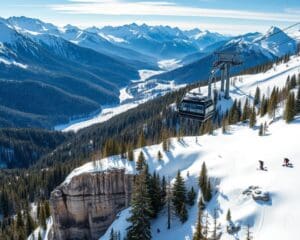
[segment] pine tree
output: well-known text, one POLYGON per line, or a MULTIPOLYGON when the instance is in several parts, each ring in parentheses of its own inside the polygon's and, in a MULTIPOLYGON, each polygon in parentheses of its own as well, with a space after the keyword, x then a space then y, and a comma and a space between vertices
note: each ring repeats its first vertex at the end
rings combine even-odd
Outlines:
POLYGON ((251 231, 250 232, 250 227, 251 226, 247 225, 247 231, 246 236, 246 240, 252 240, 251 231))
POLYGON ((24 225, 23 217, 20 211, 17 213, 17 217, 16 224, 17 229, 21 229, 25 226, 24 225))
POLYGON ((276 110, 278 102, 278 89, 274 87, 272 91, 270 99, 269 98, 267 109, 268 115, 274 119, 275 117, 276 110))
POLYGON ((181 205, 181 207, 179 215, 180 221, 183 223, 187 221, 188 217, 188 214, 184 201, 181 205))
POLYGON ((261 123, 259 130, 259 136, 263 136, 264 134, 264 125, 261 123))
POLYGON ((214 209, 213 220, 213 228, 211 240, 218 240, 217 225, 217 213, 216 209, 214 209))
POLYGON ((131 147, 130 148, 128 152, 128 160, 130 161, 134 161, 134 153, 131 147))
POLYGON ((208 202, 211 200, 212 196, 212 189, 210 179, 208 179, 207 186, 206 188, 203 196, 205 201, 208 202))
POLYGON ((151 230, 150 217, 152 213, 151 210, 149 191, 147 184, 147 177, 148 173, 147 172, 146 167, 144 167, 139 175, 136 176, 136 181, 134 182, 134 186, 132 195, 131 208, 131 215, 128 220, 131 224, 127 229, 127 240, 138 240, 142 239, 149 240, 151 239, 151 230))
POLYGON ((148 185, 149 191, 150 201, 152 213, 151 216, 152 218, 156 218, 163 205, 162 201, 164 200, 161 197, 161 183, 159 175, 155 173, 154 171, 153 176, 150 176, 149 187, 148 185))
POLYGON ((190 206, 194 205, 196 196, 196 194, 193 187, 192 186, 189 192, 188 190, 187 198, 187 202, 190 206))
POLYGON ((137 171, 141 171, 146 164, 145 160, 144 153, 141 151, 138 157, 138 159, 136 163, 136 169, 137 171))
POLYGON ((163 208, 163 206, 164 206, 166 202, 167 190, 167 183, 164 175, 161 182, 161 196, 160 196, 162 200, 161 202, 162 204, 161 208, 163 208))
POLYGON ((263 96, 260 106, 260 115, 261 117, 265 116, 266 112, 267 114, 268 100, 264 97, 266 96, 263 96))
POLYGON ((257 86, 254 98, 254 105, 258 105, 260 102, 260 97, 261 93, 260 92, 260 88, 258 87, 257 86))
POLYGON ((181 175, 179 170, 175 179, 175 182, 173 186, 173 198, 172 200, 176 213, 180 218, 180 219, 184 219, 184 216, 181 214, 185 214, 185 212, 183 209, 183 204, 185 209, 186 195, 186 190, 184 181, 181 175))
POLYGON ((204 210, 205 208, 205 204, 203 198, 203 196, 201 196, 200 200, 198 205, 199 209, 204 210))
MULTIPOLYGON (((300 111, 300 87, 299 85, 297 93, 296 106, 296 113, 298 113, 299 115, 300 111)), ((300 76, 299 79, 300 81, 300 76)))
POLYGON ((163 141, 162 145, 163 151, 168 152, 170 147, 170 141, 168 137, 169 137, 167 131, 163 131, 162 136, 163 141))
POLYGON ((170 181, 169 180, 166 188, 167 192, 166 190, 166 196, 167 212, 167 229, 170 229, 171 228, 171 224, 172 210, 172 194, 170 181))
POLYGON ((249 127, 252 128, 255 126, 256 122, 256 113, 254 105, 253 107, 250 114, 249 127))
POLYGON ((248 118, 249 120, 250 112, 249 102, 248 98, 247 98, 244 105, 242 114, 241 119, 241 121, 245 122, 248 118))
POLYGON ((288 96, 285 107, 284 114, 284 118, 288 124, 290 122, 294 119, 295 113, 295 108, 296 110, 295 103, 295 98, 293 93, 291 92, 288 96))
POLYGON ((226 215, 226 219, 229 223, 230 222, 232 221, 231 216, 231 212, 229 208, 226 215))
POLYGON ((161 161, 163 157, 161 152, 159 151, 158 150, 157 157, 159 161, 161 161))
POLYGON ((200 208, 199 207, 198 212, 196 227, 196 230, 193 237, 193 240, 204 240, 204 237, 202 233, 202 228, 203 230, 202 223, 202 209, 200 208))
POLYGON ((114 229, 112 228, 110 232, 110 236, 109 240, 116 240, 115 237, 114 229))
POLYGON ((39 224, 40 224, 43 229, 46 229, 47 226, 46 221, 46 216, 45 209, 43 205, 41 205, 40 210, 39 224))
POLYGON ((146 142, 144 133, 143 130, 139 136, 138 142, 138 146, 141 148, 146 146, 146 142))
POLYGON ((34 220, 32 218, 28 210, 26 212, 26 222, 25 227, 26 235, 28 236, 32 233, 35 228, 34 220))
POLYGON ((44 202, 45 214, 46 218, 49 218, 50 216, 50 209, 49 202, 47 201, 44 202))
POLYGON ((121 158, 124 159, 126 159, 126 154, 127 150, 126 152, 126 146, 124 142, 122 140, 120 150, 121 154, 121 158))
POLYGON ((203 162, 200 174, 199 181, 199 186, 203 192, 203 190, 207 185, 207 170, 205 162, 203 162))

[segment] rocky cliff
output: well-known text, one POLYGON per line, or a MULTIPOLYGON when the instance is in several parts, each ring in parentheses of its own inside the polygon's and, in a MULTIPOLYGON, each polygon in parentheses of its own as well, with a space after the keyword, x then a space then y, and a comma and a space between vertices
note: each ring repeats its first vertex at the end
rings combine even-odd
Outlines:
POLYGON ((50 201, 51 213, 53 220, 53 239, 57 240, 97 239, 103 234, 115 219, 121 210, 129 206, 132 189, 133 175, 127 175, 123 169, 112 169, 104 172, 86 173, 74 177, 68 182, 64 183, 55 189, 51 194, 50 201))

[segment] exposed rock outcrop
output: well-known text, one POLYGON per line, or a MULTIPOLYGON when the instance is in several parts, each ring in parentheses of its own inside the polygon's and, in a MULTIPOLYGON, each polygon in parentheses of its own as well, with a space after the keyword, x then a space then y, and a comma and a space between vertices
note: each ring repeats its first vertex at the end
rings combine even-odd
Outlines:
POLYGON ((86 173, 73 177, 70 181, 59 186, 51 194, 50 201, 51 213, 53 220, 53 239, 57 240, 98 239, 107 229, 115 219, 118 213, 125 208, 129 206, 131 196, 133 179, 133 175, 126 174, 124 169, 112 169, 104 172, 86 173))

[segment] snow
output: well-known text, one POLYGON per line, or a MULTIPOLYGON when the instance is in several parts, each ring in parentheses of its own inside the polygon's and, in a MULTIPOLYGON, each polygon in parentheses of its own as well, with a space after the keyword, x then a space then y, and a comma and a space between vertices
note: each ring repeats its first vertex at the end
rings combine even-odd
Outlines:
POLYGON ((72 131, 76 132, 83 128, 99 123, 104 122, 108 120, 117 115, 129 110, 138 106, 138 104, 136 103, 126 103, 128 104, 124 104, 112 107, 103 108, 103 110, 99 114, 92 118, 87 120, 82 121, 75 123, 60 125, 55 127, 56 130, 62 130, 63 132, 72 131))
POLYGON ((38 239, 38 237, 39 233, 40 233, 43 240, 48 240, 50 235, 50 232, 52 228, 53 222, 52 217, 49 217, 46 221, 46 223, 47 225, 45 230, 44 230, 39 226, 35 229, 33 233, 26 239, 29 240, 33 240, 38 239))
POLYGON ((164 70, 168 70, 169 71, 183 66, 184 65, 180 64, 181 60, 175 59, 169 59, 165 60, 162 60, 158 62, 159 67, 164 70))
MULTIPOLYGON (((298 205, 300 194, 298 190, 300 187, 298 161, 300 157, 299 139, 300 133, 300 116, 288 125, 280 118, 273 122, 267 117, 258 120, 257 126, 262 122, 267 121, 269 125, 266 136, 258 136, 258 126, 251 130, 246 123, 230 126, 229 133, 223 134, 220 129, 215 131, 213 135, 207 135, 195 137, 185 137, 180 142, 175 138, 171 138, 171 147, 169 152, 164 152, 161 144, 145 147, 134 151, 135 160, 143 150, 150 171, 155 171, 162 176, 170 177, 173 181, 178 170, 180 170, 188 188, 192 186, 198 190, 198 201, 200 196, 200 192, 196 182, 203 162, 207 165, 209 176, 213 178, 217 192, 207 207, 207 211, 210 217, 216 207, 223 234, 221 240, 241 239, 245 237, 245 228, 249 224, 253 233, 254 239, 261 240, 270 239, 274 240, 289 239, 296 239, 298 235, 297 229, 300 212, 298 205), (269 192, 271 200, 267 202, 258 201, 242 193, 250 186, 258 186, 264 191, 269 192), (241 230, 234 236, 226 234, 226 212, 230 207, 233 222, 241 226, 241 230), (290 158, 295 168, 286 168, 281 165, 285 157, 290 158), (263 160, 268 170, 264 171, 258 171, 258 160, 263 160), (163 158, 160 162, 156 156, 158 151, 162 152, 163 158)), ((247 96, 253 96, 258 85, 263 93, 268 95, 274 86, 283 87, 288 76, 300 72, 300 57, 293 57, 288 63, 277 66, 264 73, 240 76, 231 79, 235 84, 231 86, 231 97, 245 100, 247 96)), ((158 218, 152 221, 152 235, 154 240, 175 239, 192 239, 194 229, 197 217, 197 204, 189 208, 189 220, 182 225, 175 216, 172 220, 171 230, 167 230, 166 225, 167 217, 164 209, 158 218), (155 230, 160 228, 160 234, 155 230)), ((114 168, 122 168, 128 173, 135 173, 135 163, 122 159, 117 155, 94 162, 90 162, 71 172, 64 182, 65 185, 75 176, 87 172, 91 173, 114 168)), ((125 209, 113 223, 101 240, 108 240, 111 228, 120 232, 123 238, 129 223, 125 220, 130 216, 130 209, 125 209)), ((227 102, 223 100, 220 106, 226 108, 232 104, 232 99, 227 102)), ((207 92, 207 88, 203 88, 202 93, 207 92)), ((279 112, 282 112, 282 105, 279 112)))
MULTIPOLYGON (((281 120, 269 126, 269 136, 259 137, 257 129, 253 130, 244 125, 236 125, 231 127, 230 134, 222 134, 219 129, 213 136, 204 136, 198 137, 198 144, 195 137, 186 137, 179 143, 176 138, 172 139, 171 151, 167 153, 163 152, 161 144, 135 150, 135 159, 137 159, 139 152, 143 151, 151 171, 156 170, 159 174, 174 178, 178 170, 182 172, 188 187, 193 186, 197 189, 197 180, 202 163, 206 162, 210 176, 218 179, 221 183, 216 187, 220 190, 208 206, 209 214, 218 205, 219 220, 225 233, 226 220, 226 212, 229 207, 233 217, 233 221, 240 224, 244 227, 250 223, 255 239, 259 240, 270 239, 295 239, 298 222, 294 220, 300 216, 300 210, 298 206, 300 181, 297 181, 300 171, 297 167, 297 160, 300 156, 300 150, 297 141, 300 131, 300 118, 289 125, 281 120), (245 196, 241 193, 251 185, 257 185, 266 190, 270 193, 271 201, 266 203, 256 202, 250 197, 245 196), (284 157, 289 157, 293 162, 296 168, 283 168, 281 164, 284 157), (258 159, 264 159, 269 171, 257 171, 258 159), (155 158, 159 149, 163 154, 163 160, 159 161, 155 158), (288 144, 283 144, 283 140, 288 140, 288 144), (189 171, 189 177, 186 176, 189 171)), ((152 223, 152 238, 157 240, 170 238, 177 239, 192 239, 193 230, 197 214, 197 204, 189 210, 189 220, 183 225, 174 217, 171 230, 166 230, 166 216, 164 212, 152 223), (156 231, 158 227, 161 231, 158 235, 156 231)), ((110 168, 125 168, 128 173, 135 173, 134 163, 121 159, 117 156, 100 160, 96 164, 88 163, 73 171, 66 180, 67 183, 74 176, 86 172, 103 171, 110 168)), ((121 213, 119 218, 113 223, 112 227, 124 236, 128 224, 125 220, 129 215, 129 210, 127 209, 121 213)), ((221 239, 234 239, 231 235, 225 234, 221 239)), ((110 230, 100 240, 107 240, 110 230)), ((240 237, 244 236, 244 231, 240 232, 240 237)))
POLYGON ((120 99, 120 103, 122 103, 127 100, 130 99, 134 98, 133 97, 130 93, 127 92, 127 88, 124 88, 120 90, 120 94, 119 99, 120 99))
POLYGON ((8 60, 4 58, 0 57, 0 63, 2 63, 6 65, 14 65, 21 68, 25 69, 28 68, 28 65, 17 62, 13 60, 8 60))
POLYGON ((109 35, 107 35, 103 33, 99 33, 98 35, 103 38, 110 42, 121 43, 126 43, 127 41, 122 38, 113 36, 114 35, 107 34, 109 35))

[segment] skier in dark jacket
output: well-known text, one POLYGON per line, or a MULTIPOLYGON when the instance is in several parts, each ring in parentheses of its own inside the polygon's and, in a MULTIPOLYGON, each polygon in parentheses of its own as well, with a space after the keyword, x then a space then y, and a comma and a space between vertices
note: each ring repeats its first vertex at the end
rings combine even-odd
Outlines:
POLYGON ((284 158, 284 164, 282 165, 287 166, 289 166, 290 162, 289 164, 290 160, 288 158, 284 158))
POLYGON ((261 160, 259 160, 259 169, 261 170, 265 170, 264 167, 264 162, 261 160))

